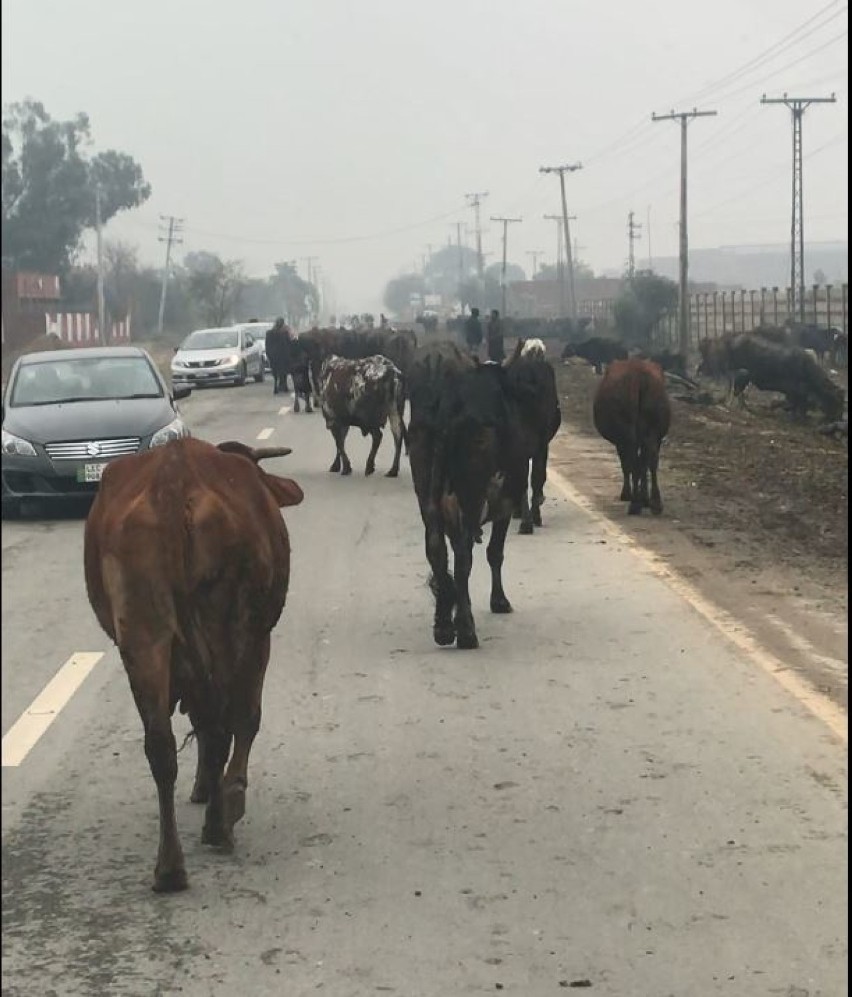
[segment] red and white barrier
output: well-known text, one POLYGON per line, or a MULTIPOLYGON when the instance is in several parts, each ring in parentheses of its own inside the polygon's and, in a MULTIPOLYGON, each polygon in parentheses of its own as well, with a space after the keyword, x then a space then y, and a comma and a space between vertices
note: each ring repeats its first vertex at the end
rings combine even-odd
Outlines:
MULTIPOLYGON (((72 313, 45 313, 45 333, 57 336, 63 341, 72 345, 93 345, 99 342, 97 318, 93 313, 76 312, 72 313)), ((129 314, 123 321, 111 323, 110 342, 129 343, 131 339, 131 320, 129 314)))

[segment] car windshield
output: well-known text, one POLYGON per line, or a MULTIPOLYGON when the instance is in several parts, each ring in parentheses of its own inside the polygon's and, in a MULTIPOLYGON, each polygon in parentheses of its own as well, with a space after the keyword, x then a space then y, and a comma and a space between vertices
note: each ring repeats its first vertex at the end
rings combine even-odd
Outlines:
POLYGON ((201 330, 193 333, 182 342, 180 349, 183 350, 237 349, 239 345, 239 333, 232 329, 214 329, 210 330, 201 330))
POLYGON ((25 363, 20 368, 13 387, 10 403, 11 407, 53 404, 74 401, 88 401, 163 397, 163 389, 147 360, 142 357, 94 357, 25 363))

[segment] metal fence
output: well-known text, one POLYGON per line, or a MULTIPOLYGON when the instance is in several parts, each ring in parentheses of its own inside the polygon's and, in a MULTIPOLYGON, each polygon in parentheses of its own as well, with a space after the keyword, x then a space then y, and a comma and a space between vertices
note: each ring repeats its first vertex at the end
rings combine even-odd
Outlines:
MULTIPOLYGON (((798 321, 799 315, 793 313, 790 288, 766 287, 759 289, 703 292, 690 295, 690 330, 693 349, 701 339, 718 337, 726 333, 748 332, 760 325, 782 326, 789 318, 798 321)), ((824 328, 834 327, 848 334, 848 285, 814 285, 806 292, 805 307, 805 323, 824 328)), ((674 344, 677 340, 677 312, 666 313, 658 326, 656 338, 674 344)))

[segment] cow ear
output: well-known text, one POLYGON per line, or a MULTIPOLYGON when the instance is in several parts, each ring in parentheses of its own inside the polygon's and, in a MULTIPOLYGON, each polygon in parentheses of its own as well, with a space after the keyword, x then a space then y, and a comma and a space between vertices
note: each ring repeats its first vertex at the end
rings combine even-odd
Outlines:
POLYGON ((304 494, 301 488, 294 480, 273 475, 263 472, 264 483, 275 499, 280 508, 292 506, 300 504, 304 498, 304 494))

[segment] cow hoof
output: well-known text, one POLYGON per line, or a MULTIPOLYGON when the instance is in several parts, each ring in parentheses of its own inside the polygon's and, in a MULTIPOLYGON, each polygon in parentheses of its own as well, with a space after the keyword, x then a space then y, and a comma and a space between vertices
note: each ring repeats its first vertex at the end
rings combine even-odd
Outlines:
POLYGON ((194 804, 208 804, 210 795, 209 790, 206 786, 194 786, 190 798, 190 802, 194 804))
POLYGON ((534 527, 540 528, 543 526, 542 519, 540 512, 537 509, 532 512, 532 520, 534 527))
POLYGON ((462 650, 477 649, 479 645, 478 639, 474 630, 469 632, 460 632, 457 637, 456 643, 456 647, 462 650))
POLYGON ((156 871, 152 888, 154 892, 161 893, 168 893, 184 891, 188 888, 188 878, 185 869, 181 868, 162 873, 156 871))
POLYGON ((373 466, 367 466, 365 469, 365 476, 371 476, 375 471, 375 467, 373 466))
POLYGON ((532 523, 527 521, 522 521, 519 527, 518 533, 522 535, 532 535, 534 532, 534 527, 532 523))
POLYGON ((398 469, 392 468, 384 475, 389 478, 394 478, 398 477, 398 473, 399 473, 398 469))
POLYGON ((232 827, 243 818, 245 811, 246 787, 240 782, 236 782, 225 788, 224 797, 225 817, 226 825, 232 827))
POLYGON ((498 614, 508 614, 514 611, 507 598, 504 596, 497 598, 492 598, 490 604, 491 612, 498 614))
POLYGON ((650 505, 650 510, 653 515, 658 515, 662 514, 663 510, 663 506, 661 502, 654 502, 652 501, 650 505))
POLYGON ((206 824, 203 826, 201 838, 203 844, 213 847, 219 848, 225 851, 232 851, 234 847, 233 835, 227 831, 225 827, 221 824, 217 825, 206 824))
POLYGON ((340 471, 340 462, 336 459, 329 468, 329 473, 336 473, 340 471))
POLYGON ((443 624, 433 626, 433 637, 436 644, 440 646, 450 646, 456 641, 456 632, 455 627, 451 624, 443 624))
POLYGON ((643 507, 641 502, 631 501, 628 510, 628 515, 641 515, 643 507))
POLYGON ((352 474, 352 470, 351 466, 344 466, 341 471, 341 475, 347 476, 352 474))

